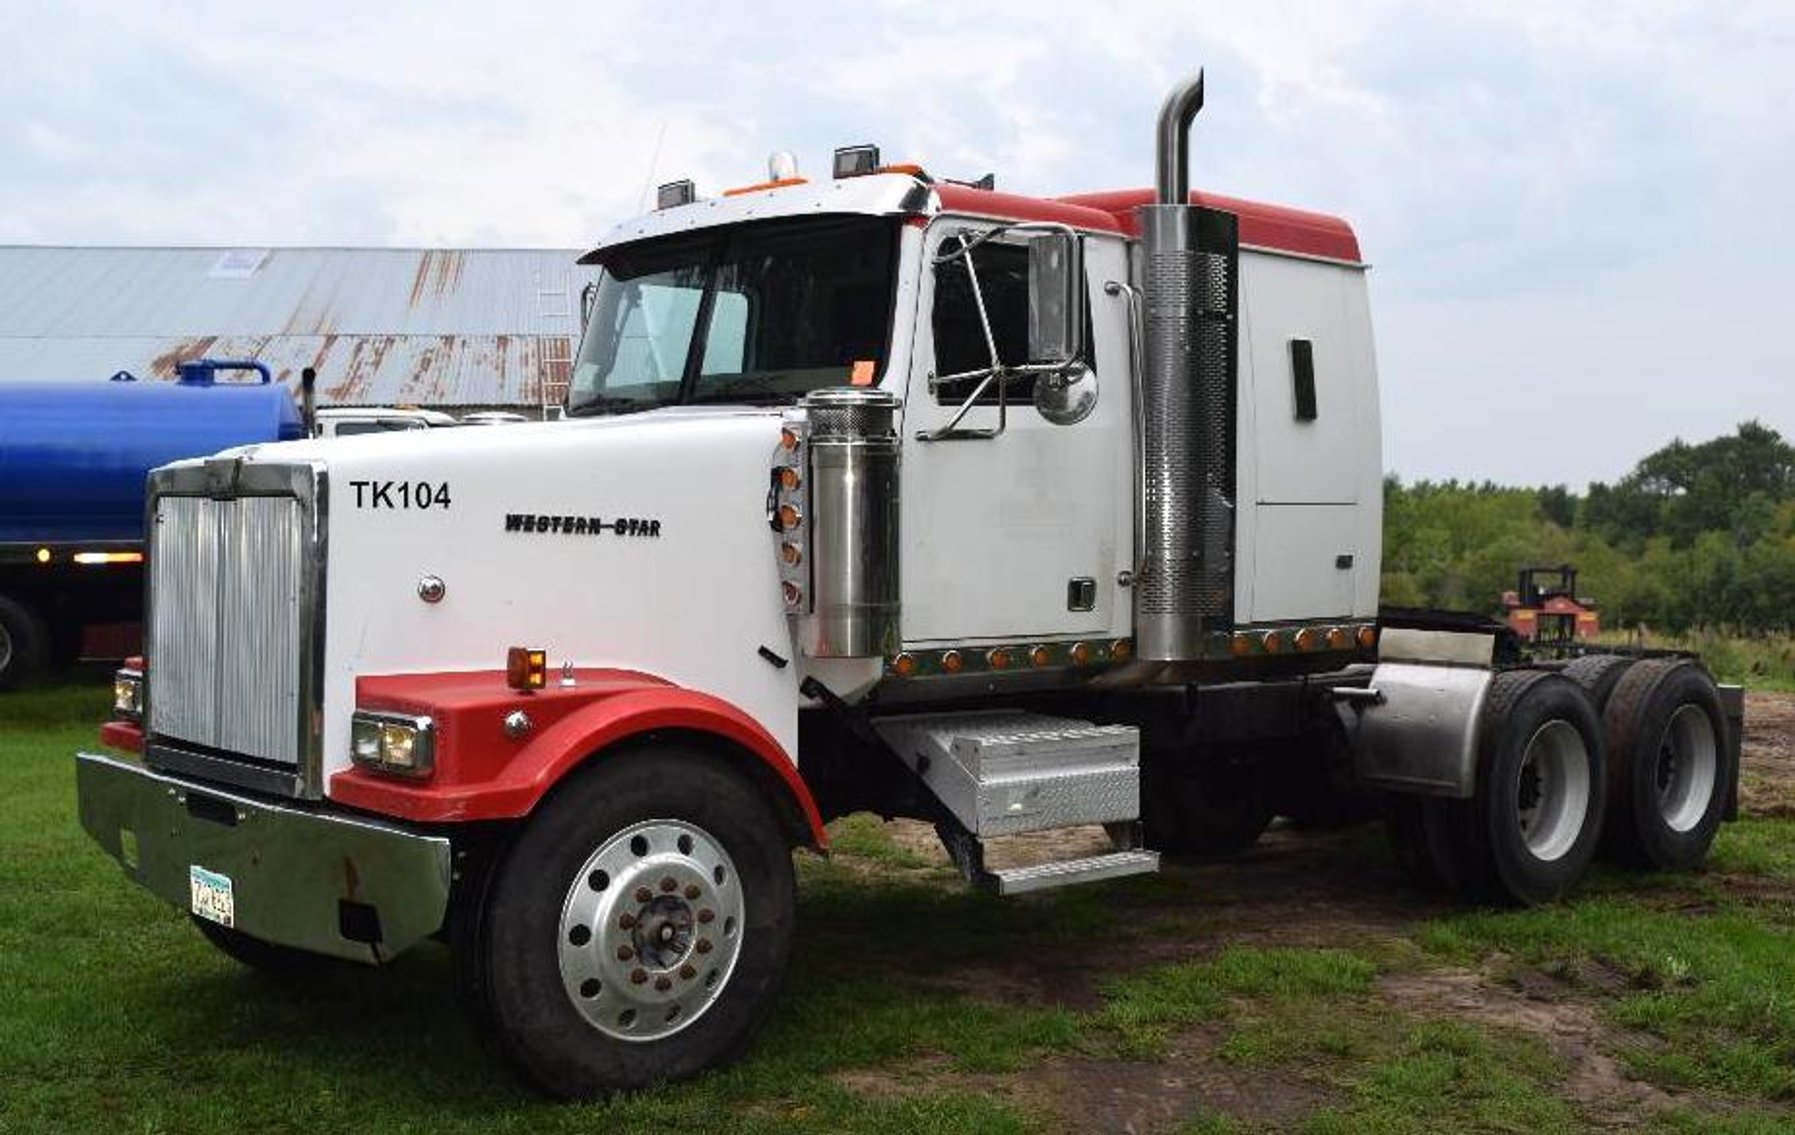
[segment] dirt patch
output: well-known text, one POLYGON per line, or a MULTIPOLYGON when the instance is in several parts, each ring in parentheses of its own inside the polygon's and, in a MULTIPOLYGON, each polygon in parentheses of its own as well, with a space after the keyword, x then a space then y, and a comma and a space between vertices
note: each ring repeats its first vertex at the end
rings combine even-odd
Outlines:
MULTIPOLYGON (((1518 970, 1514 976, 1515 989, 1493 983, 1484 973, 1457 969, 1385 976, 1378 983, 1380 992, 1402 1010, 1419 1015, 1440 1012, 1530 1034, 1545 1041, 1569 1070, 1564 1094, 1603 1127, 1629 1127, 1676 1102, 1672 1095, 1627 1075, 1609 1049, 1628 1040, 1599 1024, 1594 1007, 1567 996, 1565 982, 1536 970, 1518 970)), ((1632 1043, 1649 1043, 1643 1038, 1632 1038, 1632 1043)))
POLYGON ((837 1074, 834 1081, 857 1095, 879 1098, 914 1094, 925 1090, 964 1092, 1003 1099, 1026 1111, 1045 1111, 1055 1117, 1054 1129, 1071 1135, 1170 1132, 1198 1117, 1219 1114, 1259 1127, 1283 1131, 1337 1098, 1334 1092, 1278 1071, 1241 1068, 1212 1058, 1219 1033, 1207 1028, 1179 1038, 1166 1061, 1150 1063, 1054 1056, 1011 1075, 958 1072, 941 1056, 926 1057, 897 1070, 859 1070, 837 1074))
POLYGON ((1742 748, 1740 802, 1742 812, 1759 815, 1795 815, 1795 694, 1757 691, 1747 691, 1745 698, 1745 726, 1742 748))

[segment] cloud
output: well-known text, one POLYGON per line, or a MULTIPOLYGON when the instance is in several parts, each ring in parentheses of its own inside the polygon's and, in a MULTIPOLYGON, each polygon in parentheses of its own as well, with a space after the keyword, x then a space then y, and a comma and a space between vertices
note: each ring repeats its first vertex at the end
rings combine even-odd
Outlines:
POLYGON ((790 148, 815 173, 836 145, 866 141, 955 177, 995 172, 1005 189, 1049 194, 1150 181, 1153 119, 1168 85, 1200 62, 1209 68, 1209 103, 1193 135, 1193 183, 1352 217, 1372 262, 1389 464, 1405 474, 1561 481, 1618 474, 1666 433, 1746 411, 1795 434, 1794 351, 1775 336, 1791 286, 1792 225, 1779 201, 1795 173, 1795 12, 1785 4, 1573 0, 1537 5, 1412 0, 1104 3, 1045 0, 1027 6, 876 1, 830 10, 786 2, 653 4, 317 3, 312 5, 0 3, 13 57, 1 71, 0 241, 93 243, 587 245, 657 182, 690 175, 705 193, 759 179, 769 151, 790 148), (1536 441, 1513 423, 1553 411, 1554 399, 1576 403, 1577 446, 1536 441), (1468 422, 1443 443, 1437 424, 1468 422), (1706 389, 1692 407, 1691 372, 1706 389))

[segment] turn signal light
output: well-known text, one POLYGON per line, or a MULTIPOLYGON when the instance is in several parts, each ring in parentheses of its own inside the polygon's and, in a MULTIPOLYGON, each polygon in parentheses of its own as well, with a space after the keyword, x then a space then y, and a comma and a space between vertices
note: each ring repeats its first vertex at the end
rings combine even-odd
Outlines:
POLYGON ((546 650, 540 648, 510 647, 507 654, 506 678, 508 687, 521 692, 529 692, 542 689, 546 686, 546 650))

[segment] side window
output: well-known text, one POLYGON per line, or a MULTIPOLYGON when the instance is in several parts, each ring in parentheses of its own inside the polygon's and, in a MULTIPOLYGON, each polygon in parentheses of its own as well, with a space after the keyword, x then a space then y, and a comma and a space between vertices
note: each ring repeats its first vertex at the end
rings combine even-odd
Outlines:
MULTIPOLYGON (((991 359, 968 269, 968 258, 961 257, 936 266, 932 327, 935 353, 936 399, 942 405, 959 405, 975 389, 983 374, 958 380, 949 376, 989 370, 991 359)), ((970 264, 975 269, 999 358, 1005 365, 1021 365, 1028 360, 1028 247, 992 240, 975 248, 970 255, 970 264)), ((1026 403, 1032 396, 1035 378, 1031 375, 1010 379, 1006 399, 1012 403, 1026 403)), ((995 383, 980 397, 980 404, 996 404, 997 392, 995 383)), ((949 237, 942 250, 951 250, 954 242, 949 237)))

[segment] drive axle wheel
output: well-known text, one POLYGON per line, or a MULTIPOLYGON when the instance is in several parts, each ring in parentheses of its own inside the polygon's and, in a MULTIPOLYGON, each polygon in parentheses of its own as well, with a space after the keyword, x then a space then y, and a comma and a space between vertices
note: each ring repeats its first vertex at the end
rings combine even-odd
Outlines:
POLYGON ((1451 806, 1455 865, 1463 869, 1461 879, 1451 881, 1470 897, 1503 904, 1528 905, 1556 900, 1582 878, 1595 853, 1600 835, 1606 782, 1602 731, 1587 693, 1567 677, 1542 671, 1508 671, 1494 678, 1482 718, 1476 796, 1451 806))
POLYGON ((543 803, 499 862, 470 931, 456 941, 467 957, 464 979, 507 1054, 533 1079, 556 1096, 586 1098, 686 1078, 730 1062, 744 1050, 773 1003, 789 955, 796 892, 790 852, 772 808, 752 783, 715 756, 663 744, 598 758, 543 803))
POLYGON ((1604 843, 1622 862, 1662 870, 1682 870, 1700 863, 1711 846, 1737 774, 1716 687, 1697 664, 1684 659, 1659 659, 1638 663, 1616 685, 1604 718, 1609 748, 1609 822, 1604 843))

